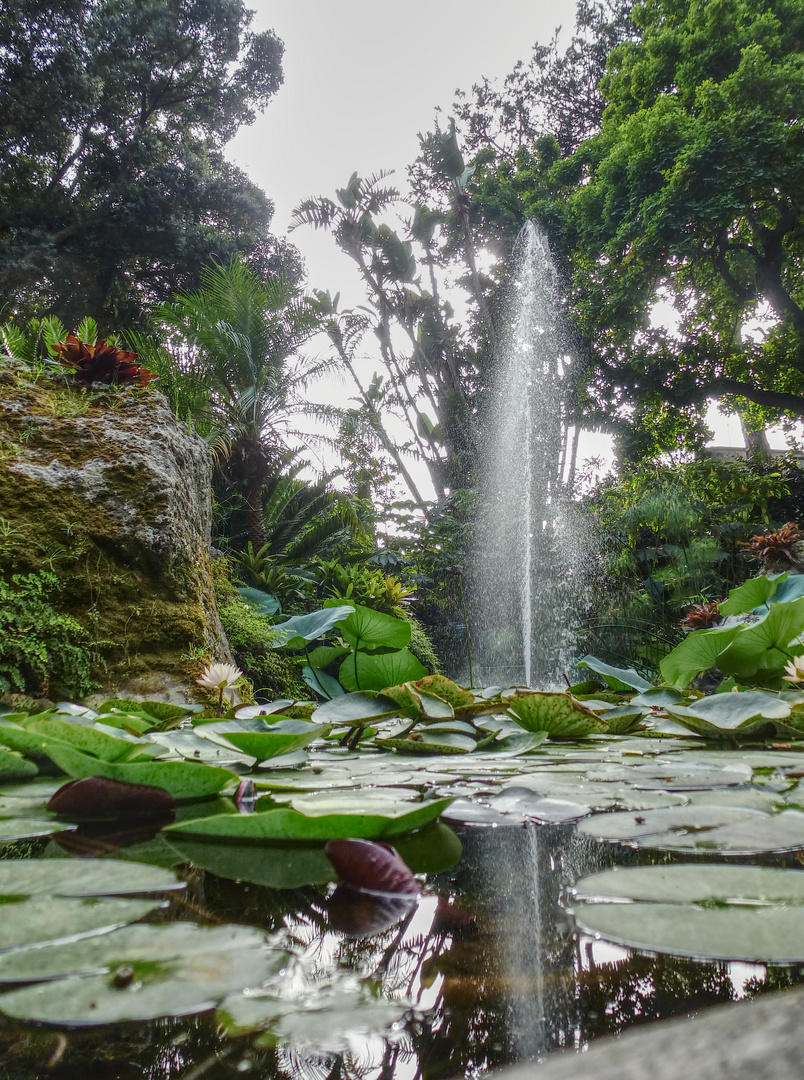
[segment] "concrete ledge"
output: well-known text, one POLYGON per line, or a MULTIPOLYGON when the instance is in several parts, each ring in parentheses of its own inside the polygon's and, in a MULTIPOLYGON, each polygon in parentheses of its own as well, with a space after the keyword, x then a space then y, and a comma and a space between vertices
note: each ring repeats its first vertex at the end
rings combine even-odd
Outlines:
POLYGON ((804 989, 799 989, 708 1009, 691 1019, 675 1019, 648 1024, 617 1037, 598 1040, 585 1053, 565 1052, 550 1057, 541 1063, 533 1062, 495 1071, 489 1075, 489 1080, 801 1080, 804 1076, 804 989))

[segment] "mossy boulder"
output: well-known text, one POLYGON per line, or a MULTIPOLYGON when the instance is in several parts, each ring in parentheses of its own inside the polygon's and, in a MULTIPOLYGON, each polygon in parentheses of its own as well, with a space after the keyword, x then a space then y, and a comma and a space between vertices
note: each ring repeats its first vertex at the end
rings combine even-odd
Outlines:
MULTIPOLYGON (((180 680, 189 675, 188 657, 202 655, 229 663, 233 659, 218 614, 211 572, 211 455, 204 441, 175 419, 162 395, 153 389, 71 388, 61 377, 34 376, 13 362, 0 360, 0 574, 7 583, 18 575, 56 574, 59 583, 47 598, 55 610, 76 620, 84 629, 94 679, 117 688, 123 679, 144 679, 150 684, 160 671, 180 680)), ((66 693, 72 688, 41 685, 16 687, 37 694, 66 693)))

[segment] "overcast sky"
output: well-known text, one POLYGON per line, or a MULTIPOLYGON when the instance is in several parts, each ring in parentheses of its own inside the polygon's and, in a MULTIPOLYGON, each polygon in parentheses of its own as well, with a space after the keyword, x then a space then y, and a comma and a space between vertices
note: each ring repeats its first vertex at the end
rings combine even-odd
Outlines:
MULTIPOLYGON (((505 77, 519 59, 528 60, 535 42, 549 43, 559 23, 568 39, 574 26, 575 0, 496 0, 481 3, 477 0, 408 0, 404 3, 376 0, 248 0, 256 11, 255 28, 272 28, 285 43, 284 84, 263 115, 229 144, 229 155, 276 203, 273 231, 283 235, 296 205, 310 195, 333 195, 356 169, 361 176, 393 168, 396 184, 403 184, 405 167, 418 155, 417 132, 431 130, 437 105, 448 114, 456 89, 468 90, 483 77, 505 77)), ((344 291, 350 304, 362 302, 362 294, 350 294, 346 283, 354 280, 348 258, 338 253, 330 236, 303 226, 290 236, 307 260, 310 287, 344 291)))
MULTIPOLYGON (((343 187, 354 170, 363 176, 382 170, 394 170, 396 186, 405 186, 405 169, 418 155, 418 132, 431 130, 437 106, 447 118, 457 88, 467 91, 484 77, 503 79, 519 60, 528 61, 535 43, 548 44, 560 25, 562 43, 567 44, 574 28, 576 0, 462 0, 408 0, 404 3, 373 0, 249 0, 255 11, 254 29, 271 28, 285 43, 284 84, 263 115, 229 144, 228 155, 275 201, 274 233, 285 235, 294 208, 307 196, 334 196, 335 187, 343 187)), ((337 249, 329 234, 304 226, 289 236, 306 260, 309 286, 342 293, 342 307, 364 303, 364 294, 351 261, 337 249)), ((719 418, 716 442, 742 443, 736 419, 719 418)))

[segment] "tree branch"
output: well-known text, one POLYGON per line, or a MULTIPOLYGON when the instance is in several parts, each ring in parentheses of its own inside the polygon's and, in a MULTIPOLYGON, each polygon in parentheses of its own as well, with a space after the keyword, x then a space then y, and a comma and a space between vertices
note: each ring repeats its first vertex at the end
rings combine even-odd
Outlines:
POLYGON ((717 378, 686 391, 675 391, 667 386, 662 389, 669 403, 680 406, 701 403, 707 399, 733 394, 744 398, 756 404, 789 412, 804 418, 804 395, 763 389, 751 383, 729 378, 717 378))

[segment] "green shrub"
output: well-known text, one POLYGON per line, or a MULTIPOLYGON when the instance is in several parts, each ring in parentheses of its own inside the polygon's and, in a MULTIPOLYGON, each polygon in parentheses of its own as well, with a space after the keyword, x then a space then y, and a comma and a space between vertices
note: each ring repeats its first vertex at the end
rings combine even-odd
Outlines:
POLYGON ((80 699, 94 688, 91 676, 92 656, 89 636, 82 626, 71 616, 59 613, 49 600, 50 595, 60 588, 58 576, 49 570, 38 573, 12 575, 9 580, 0 579, 0 693, 19 691, 36 696, 58 695, 80 699))

